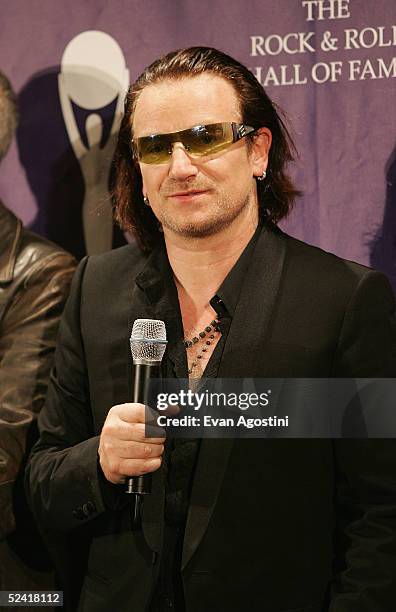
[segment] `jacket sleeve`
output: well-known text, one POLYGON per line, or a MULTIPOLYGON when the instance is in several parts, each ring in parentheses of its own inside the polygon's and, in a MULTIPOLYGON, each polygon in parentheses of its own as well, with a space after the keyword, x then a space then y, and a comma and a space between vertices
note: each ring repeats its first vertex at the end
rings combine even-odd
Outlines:
MULTIPOLYGON (((70 294, 60 326, 54 366, 52 373, 45 405, 39 416, 39 439, 33 448, 26 471, 25 482, 30 505, 42 531, 57 531, 65 532, 76 529, 105 511, 103 491, 104 485, 100 480, 100 469, 98 469, 98 456, 99 436, 95 434, 90 405, 88 374, 86 366, 83 341, 80 328, 80 308, 83 280, 88 258, 84 258, 80 264, 74 277, 70 294)), ((109 489, 118 487, 109 483, 109 489)))
POLYGON ((1 357, 0 382, 0 539, 5 537, 15 529, 15 518, 13 512, 13 491, 14 483, 21 468, 31 427, 44 402, 51 368, 60 318, 70 287, 71 279, 75 269, 74 259, 66 253, 55 253, 37 261, 13 294, 12 300, 3 317, 0 338, 0 353, 1 357))
MULTIPOLYGON (((337 552, 335 578, 332 590, 330 612, 388 612, 394 608, 396 599, 396 439, 340 439, 334 442, 336 467, 337 539, 337 552)), ((396 378, 396 329, 393 294, 388 282, 381 273, 370 271, 361 280, 347 308, 339 340, 333 376, 354 378, 361 377, 396 378)))

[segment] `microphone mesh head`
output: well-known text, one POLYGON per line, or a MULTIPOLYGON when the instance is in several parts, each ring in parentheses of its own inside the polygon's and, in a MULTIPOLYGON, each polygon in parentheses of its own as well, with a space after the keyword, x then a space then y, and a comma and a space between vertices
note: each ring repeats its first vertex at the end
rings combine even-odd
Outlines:
POLYGON ((134 322, 130 340, 130 345, 132 354, 133 362, 138 364, 153 363, 161 363, 167 344, 165 323, 161 320, 143 319, 138 319, 134 322))

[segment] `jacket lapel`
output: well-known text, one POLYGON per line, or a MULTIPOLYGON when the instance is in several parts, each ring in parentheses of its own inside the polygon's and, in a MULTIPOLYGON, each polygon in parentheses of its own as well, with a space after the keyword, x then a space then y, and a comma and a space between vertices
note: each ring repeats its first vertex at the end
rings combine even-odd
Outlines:
MULTIPOLYGON (((272 314, 276 302, 285 258, 285 241, 279 229, 272 230, 264 227, 257 241, 244 282, 228 334, 218 373, 218 378, 253 378, 257 376, 258 356, 264 352, 272 314), (242 351, 245 359, 238 358, 242 351)), ((203 439, 197 462, 185 532, 182 561, 182 570, 186 566, 204 536, 216 503, 223 482, 234 439, 203 439)), ((261 368, 259 377, 265 377, 265 371, 261 368)))
MULTIPOLYGON (((254 378, 258 373, 258 363, 262 361, 262 355, 265 350, 273 310, 276 302, 284 264, 286 247, 282 232, 276 229, 272 230, 264 227, 258 239, 240 295, 227 338, 218 374, 218 378, 254 378), (244 356, 243 360, 239 359, 242 352, 244 356)), ((260 377, 265 377, 265 373, 261 367, 260 377)))

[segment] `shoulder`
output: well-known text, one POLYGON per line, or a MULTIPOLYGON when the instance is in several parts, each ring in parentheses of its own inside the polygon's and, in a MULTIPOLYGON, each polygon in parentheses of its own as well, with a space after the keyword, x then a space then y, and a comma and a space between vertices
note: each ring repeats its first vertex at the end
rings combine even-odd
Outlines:
POLYGON ((382 273, 367 266, 354 261, 342 258, 334 254, 290 236, 279 230, 278 238, 284 242, 286 249, 285 263, 289 274, 294 273, 299 281, 314 282, 318 288, 327 287, 332 291, 338 290, 353 291, 363 280, 370 278, 381 278, 387 283, 387 279, 382 273))
POLYGON ((60 299, 64 299, 68 294, 72 278, 77 267, 77 263, 73 256, 54 243, 28 230, 22 229, 21 237, 18 251, 16 255, 13 273, 13 285, 27 289, 32 287, 41 288, 49 296, 58 292, 60 299))
POLYGON ((286 295, 298 295, 311 299, 315 302, 331 301, 335 307, 337 303, 341 306, 353 305, 356 295, 365 294, 365 302, 378 299, 386 299, 391 305, 394 300, 393 291, 388 280, 384 274, 365 265, 339 257, 318 247, 308 244, 285 233, 276 227, 272 233, 272 239, 281 244, 284 254, 283 281, 283 290, 286 295))
POLYGON ((118 277, 124 273, 135 276, 144 266, 149 257, 139 249, 135 242, 101 254, 88 256, 86 259, 86 267, 85 274, 91 277, 99 274, 104 279, 109 279, 115 280, 115 275, 118 277))
POLYGON ((63 266, 76 266, 76 261, 73 256, 58 245, 45 238, 25 229, 22 229, 18 259, 24 259, 30 268, 39 264, 41 267, 51 263, 63 266))
POLYGON ((59 246, 40 236, 23 228, 22 222, 7 208, 0 201, 0 285, 8 286, 19 281, 24 281, 39 272, 45 270, 49 271, 48 266, 61 269, 66 268, 75 268, 76 263, 73 257, 59 246))
POLYGON ((74 280, 74 284, 79 286, 84 293, 93 296, 110 292, 114 295, 123 289, 126 285, 130 286, 131 284, 145 265, 149 256, 145 254, 134 244, 129 244, 101 254, 86 256, 79 264, 74 280))
POLYGON ((330 277, 348 278, 350 282, 354 279, 358 282, 366 274, 373 269, 366 266, 350 260, 344 259, 330 252, 304 242, 285 233, 280 232, 281 239, 284 240, 287 250, 287 257, 289 262, 293 262, 297 266, 304 267, 308 274, 316 273, 320 270, 332 275, 330 277))
POLYGON ((89 256, 89 265, 102 270, 123 267, 125 266, 134 268, 138 267, 146 261, 148 256, 142 252, 134 242, 103 253, 89 256))
POLYGON ((51 282, 66 288, 70 283, 77 265, 76 261, 73 256, 54 243, 24 228, 18 222, 14 236, 14 246, 3 253, 0 272, 1 278, 0 282, 5 284, 6 289, 10 292, 19 288, 28 289, 31 285, 48 287, 51 282))

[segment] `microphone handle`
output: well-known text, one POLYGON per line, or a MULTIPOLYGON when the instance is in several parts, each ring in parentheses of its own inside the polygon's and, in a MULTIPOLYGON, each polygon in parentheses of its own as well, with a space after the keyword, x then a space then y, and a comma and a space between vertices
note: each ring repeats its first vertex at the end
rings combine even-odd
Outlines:
MULTIPOLYGON (((140 403, 146 406, 149 404, 148 394, 149 388, 149 383, 151 378, 159 377, 160 371, 160 364, 134 364, 134 382, 133 397, 132 401, 135 403, 140 403)), ((127 479, 127 484, 125 492, 129 494, 142 495, 149 494, 151 491, 151 487, 152 477, 150 473, 145 475, 137 476, 127 479)))

